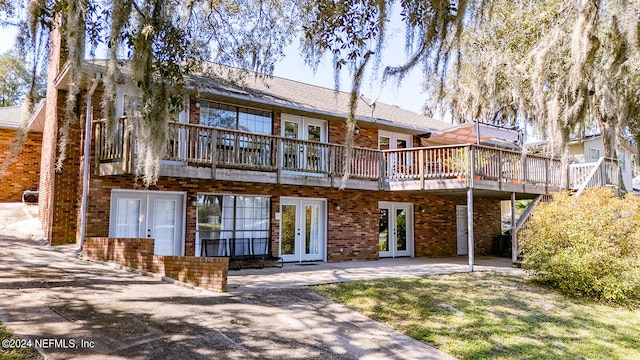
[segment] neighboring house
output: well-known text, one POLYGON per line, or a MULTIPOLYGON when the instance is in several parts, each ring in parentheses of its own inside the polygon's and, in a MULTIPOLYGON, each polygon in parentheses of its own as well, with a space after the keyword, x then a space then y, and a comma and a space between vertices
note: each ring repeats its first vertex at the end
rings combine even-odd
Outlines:
POLYGON ((16 147, 15 143, 17 132, 24 114, 23 106, 0 107, 0 202, 12 202, 21 201, 24 191, 36 191, 38 187, 40 164, 45 105, 44 100, 37 105, 34 113, 27 123, 28 133, 21 147, 16 147))
MULTIPOLYGON (((584 136, 583 138, 571 140, 568 145, 569 147, 569 153, 572 162, 583 163, 596 162, 601 157, 605 156, 603 138, 600 134, 584 136)), ((635 151, 630 143, 626 140, 622 140, 617 150, 617 157, 624 186, 627 191, 632 191, 633 187, 633 168, 635 161, 635 151)))
MULTIPOLYGON (((92 116, 86 223, 86 237, 154 238, 156 255, 216 256, 269 250, 273 255, 290 262, 364 260, 401 256, 436 257, 494 252, 492 240, 501 230, 501 200, 528 198, 561 190, 563 178, 559 160, 536 156, 524 157, 515 146, 499 147, 492 141, 501 130, 475 125, 457 127, 389 105, 359 102, 356 116, 358 124, 350 179, 342 187, 348 94, 280 78, 256 79, 250 74, 242 87, 224 80, 194 77, 199 92, 192 91, 185 100, 188 106, 168 127, 167 153, 161 165, 160 178, 155 186, 146 189, 133 173, 136 165, 135 132, 124 131, 132 120, 127 118, 125 103, 136 103, 124 88, 118 88, 118 112, 122 117, 112 142, 101 119, 99 80, 91 99, 87 96, 94 80, 83 83, 79 100, 80 120, 73 126, 62 171, 54 171, 58 129, 61 124, 69 70, 60 62, 59 45, 54 37, 50 62, 40 190, 40 214, 44 230, 52 245, 81 241, 84 115, 92 116), (476 141, 493 146, 467 145, 476 141)), ((95 79, 104 69, 103 63, 95 61, 84 64, 85 79, 95 79)))

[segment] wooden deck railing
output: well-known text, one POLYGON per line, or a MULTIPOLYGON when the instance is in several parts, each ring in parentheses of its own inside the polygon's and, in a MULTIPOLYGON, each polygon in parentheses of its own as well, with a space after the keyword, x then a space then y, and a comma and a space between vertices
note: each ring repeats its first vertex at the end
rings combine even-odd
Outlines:
MULTIPOLYGON (((477 180, 507 183, 566 188, 567 176, 563 171, 560 160, 541 156, 524 154, 520 152, 475 145, 448 146, 387 150, 382 151, 357 147, 353 149, 350 173, 351 178, 384 181, 423 181, 449 179, 467 179, 470 187, 477 180)), ((183 123, 169 123, 167 138, 167 149, 164 159, 191 166, 251 170, 273 172, 277 171, 332 176, 344 176, 345 149, 343 145, 330 144, 271 136, 183 123)), ((95 122, 94 126, 97 161, 102 163, 115 162, 131 163, 134 156, 132 141, 135 132, 126 119, 122 117, 115 127, 113 137, 107 136, 106 123, 102 121, 95 122)), ((597 171, 599 184, 617 184, 619 170, 615 161, 608 158, 597 171)), ((593 164, 577 164, 570 167, 569 176, 569 188, 576 188, 594 171, 593 164)))
POLYGON ((536 155, 527 155, 520 152, 475 145, 451 146, 389 150, 382 151, 384 164, 384 178, 394 180, 421 180, 463 178, 469 178, 544 186, 562 186, 562 178, 560 171, 561 166, 559 160, 536 155))

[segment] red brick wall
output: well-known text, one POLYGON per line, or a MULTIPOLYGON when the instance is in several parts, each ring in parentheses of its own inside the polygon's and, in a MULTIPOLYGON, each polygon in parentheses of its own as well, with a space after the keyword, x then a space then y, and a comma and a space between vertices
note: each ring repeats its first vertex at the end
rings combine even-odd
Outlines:
POLYGON ((113 262, 136 269, 145 270, 150 270, 152 267, 152 259, 154 251, 154 243, 153 239, 110 238, 87 238, 83 244, 82 252, 84 257, 97 260, 113 262))
POLYGON ((188 283, 210 290, 220 292, 227 292, 227 286, 228 264, 229 259, 225 257, 209 257, 177 256, 156 256, 152 256, 153 262, 152 272, 162 274, 170 278, 176 279, 183 282, 188 283))
MULTIPOLYGON (((29 133, 20 151, 17 156, 10 160, 10 164, 4 173, 0 173, 0 202, 14 202, 21 201, 22 195, 25 190, 37 190, 39 185, 40 162, 42 143, 42 133, 29 133)), ((16 133, 16 129, 10 129, 0 128, 0 167, 2 167, 9 155, 9 150, 15 138, 16 133)))
MULTIPOLYGON (((378 129, 364 128, 360 128, 359 133, 354 135, 354 145, 360 147, 375 149, 378 149, 378 129)), ((346 125, 345 121, 333 121, 329 123, 329 134, 328 139, 330 143, 344 144, 346 139, 346 125)))
MULTIPOLYGON (((272 251, 274 255, 278 254, 279 244, 279 221, 275 221, 275 213, 280 211, 280 197, 306 197, 327 199, 327 237, 328 241, 327 248, 328 261, 363 260, 378 259, 378 201, 410 202, 414 204, 415 233, 415 256, 432 257, 456 256, 456 226, 455 205, 466 205, 466 197, 436 195, 425 193, 343 190, 327 188, 218 181, 161 177, 157 185, 149 190, 180 191, 187 191, 187 213, 185 236, 185 254, 191 256, 196 254, 195 243, 196 210, 188 200, 200 192, 213 193, 238 194, 271 196, 271 221, 272 251), (340 205, 340 210, 334 210, 334 201, 340 205), (424 213, 419 212, 420 205, 426 209, 424 213)), ((126 189, 147 190, 131 176, 107 176, 94 178, 91 182, 88 218, 87 236, 107 237, 109 230, 110 198, 112 189, 126 189)), ((474 214, 476 250, 478 254, 490 253, 492 239, 500 230, 500 209, 498 200, 476 198, 474 202, 475 208, 474 214)))
POLYGON ((153 255, 154 249, 154 239, 93 238, 86 238, 83 247, 83 255, 88 258, 103 261, 114 262, 126 266, 155 273, 213 291, 226 292, 227 288, 228 258, 207 258, 180 256, 163 256, 153 255))

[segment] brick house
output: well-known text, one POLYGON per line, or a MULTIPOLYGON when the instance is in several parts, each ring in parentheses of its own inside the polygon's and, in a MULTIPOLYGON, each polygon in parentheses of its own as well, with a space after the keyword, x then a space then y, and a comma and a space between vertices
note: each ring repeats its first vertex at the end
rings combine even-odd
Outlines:
POLYGON ((41 101, 36 107, 34 114, 28 119, 27 126, 28 132, 22 146, 17 154, 11 149, 14 144, 23 114, 23 106, 0 107, 0 202, 14 202, 21 201, 24 191, 36 191, 38 187, 44 116, 45 102, 41 101))
POLYGON ((135 132, 128 131, 130 122, 126 111, 135 111, 135 100, 123 87, 118 87, 118 113, 122 116, 114 134, 107 134, 101 117, 100 76, 105 64, 95 60, 84 65, 85 82, 78 100, 80 119, 72 129, 66 158, 62 171, 54 171, 58 128, 61 124, 69 70, 62 61, 54 35, 49 70, 40 182, 40 218, 51 245, 81 242, 83 237, 118 238, 153 238, 155 255, 203 257, 269 253, 288 262, 319 261, 375 260, 384 257, 437 257, 494 253, 492 239, 501 232, 501 200, 530 198, 562 189, 564 179, 559 160, 520 153, 510 132, 478 124, 452 127, 448 124, 386 104, 370 104, 361 99, 356 110, 358 123, 350 177, 341 191, 348 94, 276 77, 263 80, 248 76, 242 87, 223 79, 192 78, 193 91, 185 97, 186 109, 168 126, 168 141, 157 184, 146 189, 133 173, 136 165, 135 132), (86 207, 86 227, 82 235, 85 119, 91 119, 86 207))

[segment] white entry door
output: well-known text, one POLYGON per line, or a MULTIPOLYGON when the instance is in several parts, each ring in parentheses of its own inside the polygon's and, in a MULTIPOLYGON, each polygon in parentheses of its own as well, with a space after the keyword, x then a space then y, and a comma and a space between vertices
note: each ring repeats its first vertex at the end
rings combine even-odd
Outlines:
POLYGON ((183 193, 176 193, 156 191, 123 191, 113 190, 111 198, 110 237, 123 238, 154 238, 154 255, 183 255, 184 232, 183 228, 185 209, 185 198, 183 193))
POLYGON ((315 199, 284 198, 281 200, 280 241, 280 256, 287 262, 325 260, 326 250, 326 201, 315 199))
POLYGON ((394 257, 413 256, 413 204, 409 203, 383 202, 379 202, 379 257, 394 257))
POLYGON ((456 213, 457 235, 457 255, 468 255, 468 210, 467 206, 463 205, 456 205, 456 213))

